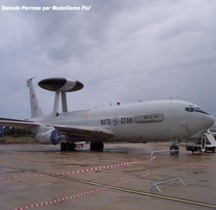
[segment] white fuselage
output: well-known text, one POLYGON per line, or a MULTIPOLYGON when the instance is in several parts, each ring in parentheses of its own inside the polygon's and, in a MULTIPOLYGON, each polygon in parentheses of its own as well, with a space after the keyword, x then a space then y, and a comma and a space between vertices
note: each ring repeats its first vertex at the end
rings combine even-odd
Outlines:
POLYGON ((56 145, 61 142, 61 150, 73 150, 74 146, 73 142, 84 141, 91 141, 90 149, 95 150, 102 150, 103 146, 102 142, 109 141, 118 142, 135 142, 158 141, 175 141, 183 138, 187 138, 199 132, 202 133, 214 124, 214 118, 210 115, 202 110, 196 105, 187 101, 175 100, 160 100, 136 103, 132 104, 114 106, 102 109, 97 108, 93 109, 69 112, 67 110, 66 92, 79 90, 84 86, 81 82, 64 78, 50 78, 40 81, 39 85, 43 88, 48 90, 55 91, 54 109, 51 115, 44 116, 40 108, 35 92, 31 78, 26 81, 30 91, 31 116, 31 120, 20 120, 16 119, 0 118, 0 124, 7 126, 32 131, 35 135, 35 139, 37 143, 48 144, 52 144, 56 145), (60 98, 60 94, 62 101, 62 113, 58 113, 60 98))
POLYGON ((101 141, 126 141, 133 142, 156 141, 179 140, 177 139, 187 138, 200 131, 209 128, 214 122, 213 117, 202 111, 193 111, 189 112, 187 108, 192 106, 197 108, 197 106, 189 102, 177 100, 162 100, 160 101, 155 101, 143 102, 127 105, 114 106, 106 109, 100 109, 96 108, 91 110, 87 110, 61 113, 57 116, 49 116, 41 118, 40 122, 47 124, 54 125, 58 124, 63 125, 71 125, 94 126, 103 127, 107 128, 113 132, 113 137, 105 140, 101 139, 101 141))

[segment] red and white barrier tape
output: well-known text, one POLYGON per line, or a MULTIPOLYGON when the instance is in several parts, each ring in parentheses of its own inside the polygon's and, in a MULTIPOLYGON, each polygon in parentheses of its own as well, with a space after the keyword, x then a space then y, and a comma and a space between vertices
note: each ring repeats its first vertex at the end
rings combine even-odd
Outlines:
POLYGON ((120 182, 116 184, 106 186, 101 188, 95 189, 85 192, 70 196, 53 200, 45 202, 34 204, 19 208, 15 209, 16 210, 23 210, 33 208, 40 207, 52 204, 57 203, 64 201, 71 200, 69 199, 74 199, 82 196, 87 195, 94 193, 114 187, 127 183, 134 181, 140 178, 143 178, 151 174, 148 173, 141 176, 120 182))
POLYGON ((206 163, 185 163, 187 164, 182 164, 182 166, 190 166, 203 167, 216 167, 216 163, 208 163, 210 164, 206 163))
POLYGON ((80 173, 89 172, 99 170, 110 169, 119 167, 132 165, 136 164, 140 164, 150 162, 155 159, 155 157, 151 157, 153 158, 143 161, 133 161, 120 163, 106 166, 102 166, 88 169, 85 169, 74 171, 65 172, 53 174, 50 175, 66 175, 80 173))
POLYGON ((29 174, 29 175, 15 176, 1 177, 0 178, 0 182, 2 180, 13 179, 24 178, 33 177, 44 176, 41 174, 29 174))
MULTIPOLYGON (((124 166, 128 166, 132 165, 139 164, 147 163, 152 161, 157 157, 153 157, 147 160, 141 161, 133 161, 120 163, 111 165, 103 166, 96 167, 87 169, 83 169, 75 171, 70 171, 66 172, 56 173, 47 174, 48 175, 52 176, 67 175, 79 173, 90 172, 98 170, 111 169, 124 166)), ((3 180, 11 179, 24 178, 33 177, 42 176, 46 174, 29 174, 30 175, 14 176, 4 177, 0 177, 0 181, 3 180)))

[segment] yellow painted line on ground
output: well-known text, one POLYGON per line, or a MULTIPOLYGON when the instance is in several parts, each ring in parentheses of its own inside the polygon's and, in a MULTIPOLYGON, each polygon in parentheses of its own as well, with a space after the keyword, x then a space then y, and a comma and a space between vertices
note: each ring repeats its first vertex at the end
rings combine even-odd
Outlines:
POLYGON ((85 180, 74 179, 74 181, 76 181, 82 183, 88 184, 101 187, 106 187, 108 186, 110 190, 111 189, 124 192, 140 195, 162 199, 177 202, 187 204, 194 205, 207 208, 211 208, 216 209, 216 205, 214 204, 207 203, 203 202, 197 201, 181 198, 169 196, 156 194, 154 193, 150 193, 136 190, 124 188, 107 185, 94 182, 85 180))
POLYGON ((143 195, 145 196, 158 198, 172 201, 179 202, 187 204, 197 205, 198 206, 212 208, 216 209, 216 205, 202 202, 198 201, 196 201, 180 198, 174 197, 163 195, 156 194, 152 193, 144 192, 131 189, 122 188, 116 187, 111 187, 109 188, 113 188, 113 189, 125 192, 133 193, 134 194, 143 195))

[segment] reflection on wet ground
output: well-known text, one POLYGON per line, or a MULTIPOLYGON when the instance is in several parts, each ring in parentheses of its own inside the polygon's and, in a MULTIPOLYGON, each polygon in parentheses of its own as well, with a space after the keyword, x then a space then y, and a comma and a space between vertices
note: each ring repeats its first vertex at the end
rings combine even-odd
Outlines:
POLYGON ((149 209, 153 210, 170 208, 174 210, 179 209, 216 209, 216 203, 215 196, 216 184, 215 180, 216 172, 216 154, 192 154, 186 151, 184 147, 180 148, 180 156, 170 156, 168 152, 157 154, 155 159, 151 161, 151 151, 168 150, 168 144, 164 143, 150 144, 106 144, 104 152, 90 152, 88 144, 83 147, 78 148, 76 152, 60 152, 59 146, 45 145, 0 145, 0 201, 1 209, 18 209, 22 207, 48 209, 98 209, 102 210, 107 209, 149 209), (185 184, 185 186, 180 183, 173 184, 169 183, 160 186, 161 192, 151 189, 152 184, 177 177, 181 178, 185 184))

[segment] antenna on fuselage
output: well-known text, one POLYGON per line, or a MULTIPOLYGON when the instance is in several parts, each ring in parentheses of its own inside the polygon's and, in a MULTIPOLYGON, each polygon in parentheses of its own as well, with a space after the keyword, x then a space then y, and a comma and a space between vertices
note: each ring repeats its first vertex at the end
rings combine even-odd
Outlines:
POLYGON ((63 78, 49 78, 47 79, 42 80, 37 84, 43 89, 55 92, 55 96, 53 110, 53 115, 58 116, 59 103, 60 99, 60 95, 61 95, 62 107, 62 112, 68 112, 67 104, 67 100, 66 93, 68 92, 72 92, 80 90, 85 86, 80 82, 76 80, 63 78))

